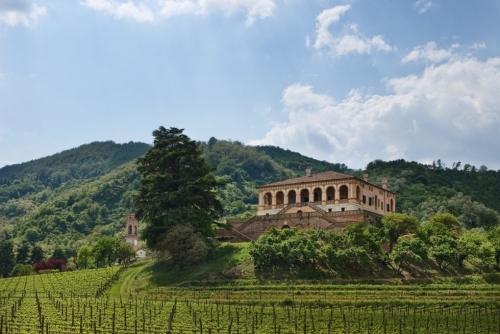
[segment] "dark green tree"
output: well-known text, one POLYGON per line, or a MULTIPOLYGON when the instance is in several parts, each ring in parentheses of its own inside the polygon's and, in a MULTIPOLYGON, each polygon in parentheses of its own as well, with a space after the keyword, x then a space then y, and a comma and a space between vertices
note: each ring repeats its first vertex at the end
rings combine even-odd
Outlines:
POLYGON ((5 277, 10 274, 15 264, 15 258, 13 246, 13 242, 10 240, 0 240, 0 277, 5 277))
POLYGON ((208 237, 214 235, 211 226, 221 215, 223 210, 217 195, 217 187, 224 185, 212 175, 213 167, 205 162, 196 143, 183 133, 182 129, 173 128, 167 129, 162 126, 153 132, 154 144, 146 154, 137 160, 137 168, 142 177, 140 183, 139 192, 135 199, 134 203, 137 209, 137 216, 144 221, 146 227, 142 230, 141 238, 146 241, 148 248, 157 249, 164 234, 173 226, 188 224, 204 237, 208 237))
POLYGON ((28 243, 27 242, 24 242, 18 247, 17 251, 16 260, 16 264, 27 264, 29 260, 30 254, 30 247, 28 243))
POLYGON ((44 259, 43 249, 38 245, 34 245, 32 249, 30 259, 30 264, 34 264, 44 259))
POLYGON ((57 259, 61 259, 67 262, 67 257, 63 249, 59 247, 56 247, 51 257, 52 258, 57 259))
POLYGON ((200 234, 195 232, 192 226, 188 225, 175 225, 166 233, 161 241, 161 247, 163 255, 169 255, 174 265, 176 265, 179 270, 181 270, 187 266, 194 264, 201 261, 206 258, 207 255, 210 248, 204 240, 204 239, 200 234))

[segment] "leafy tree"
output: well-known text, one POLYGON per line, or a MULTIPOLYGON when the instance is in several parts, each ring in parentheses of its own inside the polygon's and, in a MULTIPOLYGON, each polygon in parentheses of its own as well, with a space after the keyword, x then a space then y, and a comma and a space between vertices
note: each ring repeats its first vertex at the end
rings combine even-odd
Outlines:
POLYGON ((57 259, 61 259, 67 262, 67 257, 63 249, 59 247, 56 247, 51 257, 52 258, 57 259))
POLYGON ((488 238, 491 243, 492 246, 493 256, 495 260, 496 266, 496 270, 500 270, 500 226, 498 226, 488 232, 488 238))
POLYGON ((10 240, 0 240, 0 276, 5 277, 10 274, 14 266, 15 262, 15 257, 13 247, 13 242, 10 240))
POLYGON ((137 159, 137 168, 142 177, 140 183, 139 192, 134 201, 135 205, 138 209, 137 216, 143 219, 145 226, 141 234, 141 238, 146 241, 148 248, 157 249, 160 243, 160 237, 172 227, 181 224, 190 224, 197 232, 206 237, 214 235, 211 226, 222 214, 222 207, 217 197, 216 188, 222 185, 211 172, 214 168, 205 162, 199 149, 194 141, 184 134, 182 129, 173 128, 167 129, 162 126, 153 132, 154 144, 144 157, 137 159))
POLYGON ((453 215, 449 213, 442 213, 431 216, 428 223, 432 226, 434 225, 442 231, 442 233, 450 235, 454 237, 458 237, 462 231, 462 225, 460 221, 453 215), (445 230, 441 229, 442 226, 444 226, 445 230))
POLYGON ((384 216, 382 220, 382 224, 385 232, 389 241, 389 250, 391 253, 394 246, 397 242, 400 236, 407 234, 416 232, 419 226, 419 221, 414 217, 406 214, 394 213, 389 213, 384 216))
POLYGON ((210 248, 199 233, 196 233, 193 227, 189 225, 176 225, 171 228, 163 237, 160 241, 159 247, 164 255, 168 254, 175 265, 181 270, 186 267, 201 261, 206 258, 207 255, 210 248))
POLYGON ((130 261, 135 258, 136 254, 134 250, 133 249, 131 244, 125 241, 122 241, 115 245, 115 256, 119 263, 126 263, 130 261))
POLYGON ((16 257, 16 263, 19 264, 27 264, 29 260, 30 254, 30 247, 28 243, 24 242, 18 247, 16 257))
POLYGON ((437 264, 440 269, 444 269, 450 265, 454 263, 457 255, 457 243, 456 239, 449 235, 435 235, 430 238, 432 244, 429 248, 429 253, 435 260, 437 264))
POLYGON ((31 252, 30 260, 30 264, 34 264, 44 259, 44 255, 43 250, 40 245, 34 245, 31 252))
POLYGON ((97 243, 93 245, 92 250, 92 254, 94 258, 96 263, 99 267, 111 265, 116 260, 115 256, 116 252, 116 247, 119 245, 120 241, 119 239, 111 237, 104 237, 99 239, 97 243))
POLYGON ((459 266, 463 266, 463 261, 470 257, 476 258, 480 260, 484 265, 488 262, 493 258, 494 254, 494 248, 492 244, 488 239, 486 233, 482 232, 474 231, 466 231, 458 238, 457 243, 457 263, 459 266))
POLYGON ((77 257, 77 263, 79 268, 83 269, 87 269, 93 262, 93 258, 92 249, 90 246, 84 245, 78 250, 77 257))
POLYGON ((427 255, 427 251, 425 243, 417 237, 413 237, 408 235, 403 235, 399 240, 390 254, 390 259, 397 265, 396 270, 398 274, 402 271, 404 267, 408 267, 409 265, 414 264, 426 259, 427 255))
POLYGON ((33 268, 29 265, 19 263, 17 264, 16 264, 12 270, 11 275, 15 277, 20 276, 26 276, 34 274, 34 272, 33 268))

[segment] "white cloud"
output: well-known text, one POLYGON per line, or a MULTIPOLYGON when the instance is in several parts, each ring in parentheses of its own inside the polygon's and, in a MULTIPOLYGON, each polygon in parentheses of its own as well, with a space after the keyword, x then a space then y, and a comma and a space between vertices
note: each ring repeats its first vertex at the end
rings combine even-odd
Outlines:
POLYGON ((46 8, 42 6, 39 6, 26 0, 0 0, 0 21, 10 26, 23 25, 27 27, 30 27, 37 23, 40 18, 46 15, 46 8))
POLYGON ((295 84, 284 89, 282 101, 289 119, 285 122, 276 124, 263 139, 252 141, 251 144, 268 144, 281 146, 321 159, 345 163, 353 167, 363 167, 374 159, 392 159, 403 158, 421 161, 431 161, 439 158, 450 162, 460 160, 466 162, 500 167, 496 159, 500 145, 500 57, 482 61, 472 58, 454 58, 445 63, 428 66, 422 74, 389 79, 387 87, 392 93, 387 95, 366 95, 354 90, 341 101, 336 101, 328 95, 315 93, 313 87, 295 84))
POLYGON ((231 15, 242 12, 246 12, 246 24, 252 25, 256 19, 262 19, 272 16, 272 12, 275 6, 274 0, 158 0, 156 6, 149 5, 145 2, 137 3, 132 0, 123 1, 117 0, 85 0, 81 4, 95 10, 104 12, 117 18, 124 18, 139 21, 152 21, 157 17, 169 17, 188 14, 195 15, 205 15, 216 12, 221 12, 227 15, 231 15))
POLYGON ((144 3, 136 4, 132 1, 121 2, 113 0, 86 0, 80 4, 94 10, 101 11, 118 19, 128 19, 136 21, 145 22, 150 22, 154 20, 154 14, 150 8, 144 3))
MULTIPOLYGON (((334 23, 338 22, 343 15, 350 9, 350 5, 342 5, 325 10, 317 16, 316 41, 311 45, 318 50, 326 49, 331 56, 340 56, 352 53, 370 53, 373 48, 382 51, 391 51, 392 47, 379 35, 369 38, 363 35, 358 29, 357 24, 345 24, 343 32, 337 35, 333 35, 330 31, 330 26, 334 23)), ((306 44, 309 47, 311 43, 308 37, 306 44)))
POLYGON ((429 0, 417 0, 414 5, 415 6, 413 7, 417 9, 420 14, 424 13, 436 4, 429 0))
POLYGON ((446 50, 444 49, 437 49, 436 43, 433 41, 427 43, 427 44, 415 47, 411 52, 402 59, 402 62, 405 63, 412 61, 424 60, 430 62, 437 63, 448 59, 453 56, 453 50, 460 46, 457 44, 452 45, 452 47, 446 50))
POLYGON ((251 25, 254 23, 255 19, 261 19, 272 16, 272 12, 275 6, 274 0, 196 0, 163 0, 159 13, 164 16, 170 16, 182 14, 195 14, 193 15, 207 14, 215 12, 221 12, 227 15, 231 15, 243 11, 247 13, 246 24, 251 25))

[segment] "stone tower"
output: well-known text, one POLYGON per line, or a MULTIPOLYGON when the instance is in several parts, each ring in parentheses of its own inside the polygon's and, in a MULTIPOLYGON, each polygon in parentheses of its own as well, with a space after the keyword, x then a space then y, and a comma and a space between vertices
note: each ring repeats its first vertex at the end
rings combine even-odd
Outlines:
POLYGON ((135 214, 129 214, 127 218, 125 236, 125 240, 132 245, 133 250, 136 251, 138 250, 138 224, 139 224, 136 218, 135 219, 135 214))

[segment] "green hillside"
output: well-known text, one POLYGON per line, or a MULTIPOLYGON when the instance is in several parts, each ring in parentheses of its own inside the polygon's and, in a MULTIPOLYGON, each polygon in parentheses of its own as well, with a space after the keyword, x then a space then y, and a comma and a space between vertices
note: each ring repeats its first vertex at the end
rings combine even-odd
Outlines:
MULTIPOLYGON (((17 244, 24 240, 32 243, 41 243, 48 251, 60 246, 72 253, 80 246, 93 241, 102 236, 123 233, 123 225, 126 214, 135 211, 131 201, 138 184, 139 178, 134 161, 148 150, 149 145, 141 143, 118 144, 111 142, 95 142, 44 158, 0 169, 0 237, 13 238, 17 244)), ((401 160, 386 162, 378 160, 368 164, 369 181, 379 185, 383 178, 389 178, 389 188, 397 193, 397 211, 413 214, 423 221, 433 214, 439 212, 450 212, 458 217, 467 228, 480 227, 486 229, 499 224, 498 213, 500 209, 500 171, 490 171, 484 166, 478 169, 469 165, 454 164, 452 168, 446 168, 441 164, 427 165, 401 160)), ((353 171, 343 164, 334 164, 309 158, 298 153, 271 146, 252 147, 238 142, 211 138, 206 142, 197 142, 205 158, 214 168, 215 175, 224 179, 228 183, 220 191, 220 197, 225 209, 225 216, 251 216, 256 212, 257 196, 256 186, 302 175, 306 167, 311 167, 314 172, 333 170, 362 177, 363 170, 353 171)))

